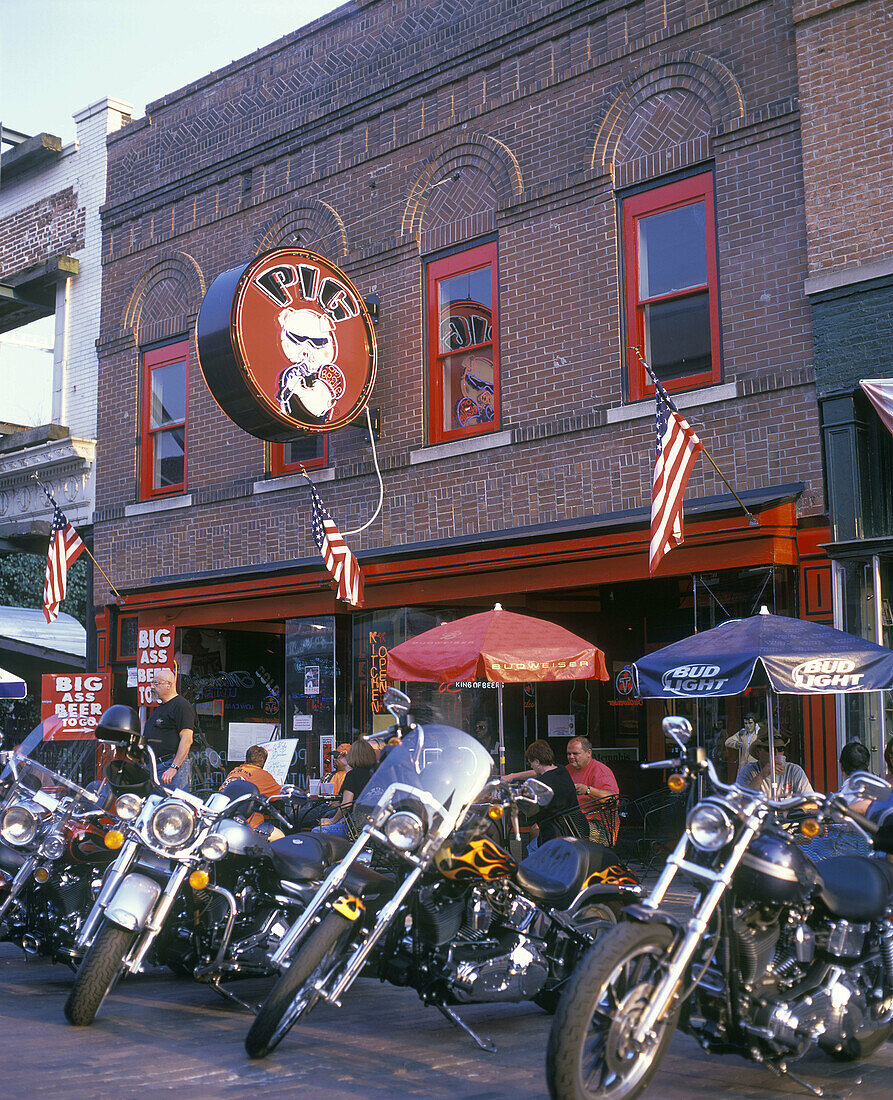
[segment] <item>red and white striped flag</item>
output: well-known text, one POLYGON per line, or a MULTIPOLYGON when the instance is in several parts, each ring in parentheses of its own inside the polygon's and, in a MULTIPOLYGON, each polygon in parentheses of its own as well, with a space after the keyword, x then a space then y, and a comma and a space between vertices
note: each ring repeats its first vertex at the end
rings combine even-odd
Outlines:
POLYGON ((868 397, 887 429, 893 434, 893 379, 879 379, 877 380, 861 380, 859 384, 868 397))
POLYGON ((358 608, 363 605, 363 576, 356 557, 348 548, 335 523, 330 517, 306 471, 302 471, 308 482, 311 494, 312 514, 312 532, 327 569, 336 584, 336 597, 358 608))
POLYGON ((701 441, 685 419, 678 411, 656 377, 652 374, 656 400, 656 457, 653 479, 649 559, 649 573, 654 574, 663 556, 670 550, 682 544, 682 500, 688 480, 698 455, 703 448, 701 441))
POLYGON ((85 549, 85 545, 54 500, 47 494, 53 505, 53 516, 45 579, 43 610, 47 623, 51 623, 57 618, 60 604, 65 599, 68 567, 73 564, 85 549))

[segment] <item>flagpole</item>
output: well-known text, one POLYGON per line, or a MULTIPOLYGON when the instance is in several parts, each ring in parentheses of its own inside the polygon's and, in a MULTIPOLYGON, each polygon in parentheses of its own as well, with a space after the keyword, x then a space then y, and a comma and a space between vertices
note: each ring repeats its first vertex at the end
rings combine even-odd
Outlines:
MULTIPOLYGON (((707 458, 742 509, 747 517, 749 526, 759 526, 759 520, 746 506, 715 462, 701 440, 702 453, 707 458)), ((634 351, 649 375, 655 386, 660 385, 651 368, 642 355, 638 347, 631 347, 630 350, 634 351)))
MULTIPOLYGON (((116 596, 119 603, 124 605, 125 599, 118 591, 112 583, 105 572, 102 568, 85 542, 82 541, 83 547, 85 551, 96 566, 109 585, 111 589, 116 596)), ((37 473, 31 474, 55 508, 56 502, 44 485, 40 479, 37 473)))

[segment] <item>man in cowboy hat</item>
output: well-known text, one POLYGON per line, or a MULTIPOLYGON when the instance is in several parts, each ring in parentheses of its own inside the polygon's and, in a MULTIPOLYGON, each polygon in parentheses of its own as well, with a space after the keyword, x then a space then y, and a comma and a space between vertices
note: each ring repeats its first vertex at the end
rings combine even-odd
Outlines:
POLYGON ((799 765, 786 761, 782 750, 788 745, 788 738, 781 731, 774 734, 776 786, 774 796, 771 790, 770 744, 768 732, 761 731, 751 742, 751 751, 756 757, 756 762, 744 766, 739 773, 737 779, 738 784, 761 792, 777 799, 787 798, 797 794, 812 794, 814 791, 804 771, 799 765))

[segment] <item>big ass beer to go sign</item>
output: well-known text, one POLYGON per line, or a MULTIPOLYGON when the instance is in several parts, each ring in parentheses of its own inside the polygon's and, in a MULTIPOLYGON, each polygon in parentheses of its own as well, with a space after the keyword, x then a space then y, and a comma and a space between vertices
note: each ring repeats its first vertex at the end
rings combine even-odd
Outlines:
POLYGON ((49 741, 70 740, 79 740, 93 737, 101 715, 110 705, 110 673, 61 674, 46 674, 42 675, 41 719, 45 724, 44 739, 49 741))
POLYGON ((140 706, 151 706, 157 701, 153 696, 151 686, 156 672, 163 668, 174 671, 174 632, 172 628, 157 626, 141 626, 138 631, 137 660, 137 686, 140 706))

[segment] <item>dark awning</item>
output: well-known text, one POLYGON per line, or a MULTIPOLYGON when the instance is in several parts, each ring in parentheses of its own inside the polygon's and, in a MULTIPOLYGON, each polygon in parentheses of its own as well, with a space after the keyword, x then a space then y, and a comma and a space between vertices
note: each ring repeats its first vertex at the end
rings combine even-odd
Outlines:
POLYGON ((77 259, 66 255, 53 257, 38 265, 0 277, 0 333, 12 330, 54 313, 55 308, 57 284, 77 274, 79 267, 77 259))

